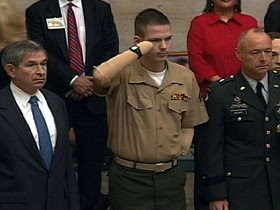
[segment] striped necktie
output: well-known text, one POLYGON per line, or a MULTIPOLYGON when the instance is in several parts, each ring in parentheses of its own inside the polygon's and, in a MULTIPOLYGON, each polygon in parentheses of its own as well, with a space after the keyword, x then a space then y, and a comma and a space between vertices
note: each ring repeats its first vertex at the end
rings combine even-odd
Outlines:
POLYGON ((85 70, 83 69, 85 68, 83 60, 82 50, 79 39, 75 15, 73 10, 72 7, 75 6, 71 3, 69 3, 68 6, 68 12, 67 16, 68 24, 68 37, 69 53, 70 63, 70 67, 76 71, 78 75, 79 75, 83 74, 85 70))

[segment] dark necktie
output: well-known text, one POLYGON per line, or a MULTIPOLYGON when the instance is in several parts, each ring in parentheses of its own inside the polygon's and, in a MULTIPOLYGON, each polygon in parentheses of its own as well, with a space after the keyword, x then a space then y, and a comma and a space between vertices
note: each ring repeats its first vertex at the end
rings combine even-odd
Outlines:
POLYGON ((70 3, 68 5, 68 12, 67 16, 68 26, 68 37, 69 53, 70 63, 70 67, 76 71, 78 75, 80 75, 84 73, 84 64, 83 59, 82 50, 79 39, 75 15, 73 9, 72 10, 73 5, 74 4, 70 3))
POLYGON ((42 157, 45 162, 48 169, 49 169, 52 161, 53 153, 50 136, 44 117, 38 105, 38 98, 35 96, 31 96, 29 102, 31 104, 31 108, 33 116, 37 130, 39 139, 40 151, 40 153, 42 157))
POLYGON ((262 93, 263 84, 261 82, 257 82, 256 91, 256 93, 260 100, 266 109, 267 105, 267 104, 262 93))

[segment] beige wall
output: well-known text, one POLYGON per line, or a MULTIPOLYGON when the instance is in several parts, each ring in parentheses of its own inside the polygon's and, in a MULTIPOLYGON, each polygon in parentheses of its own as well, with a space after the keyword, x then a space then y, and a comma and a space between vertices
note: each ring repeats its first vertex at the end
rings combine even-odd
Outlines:
MULTIPOLYGON (((111 3, 113 11, 119 34, 120 42, 120 49, 123 50, 130 46, 132 42, 133 32, 133 21, 136 14, 143 9, 150 7, 154 7, 159 9, 167 15, 172 23, 173 27, 174 40, 173 45, 173 50, 185 50, 185 39, 187 31, 189 27, 190 22, 193 17, 201 13, 205 4, 205 0, 107 0, 107 2, 111 3)), ((266 11, 268 4, 273 0, 243 0, 242 4, 242 8, 243 12, 254 15, 258 19, 260 27, 263 26, 263 17, 266 11)), ((22 9, 24 9, 37 0, 10 0, 15 2, 22 9)))

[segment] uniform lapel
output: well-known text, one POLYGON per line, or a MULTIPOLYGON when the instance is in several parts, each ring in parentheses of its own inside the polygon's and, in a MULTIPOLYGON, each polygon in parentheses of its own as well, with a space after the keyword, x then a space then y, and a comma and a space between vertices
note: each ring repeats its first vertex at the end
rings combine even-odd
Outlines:
POLYGON ((234 92, 234 94, 238 97, 243 101, 259 110, 263 112, 265 112, 265 109, 263 105, 247 81, 242 74, 243 73, 239 73, 236 78, 237 82, 236 81, 236 86, 234 92))
MULTIPOLYGON (((68 50, 66 38, 65 31, 65 29, 54 29, 48 31, 53 34, 53 35, 56 40, 59 47, 62 51, 64 56, 65 56, 66 60, 69 60, 68 50)), ((49 18, 62 17, 58 1, 48 0, 48 9, 47 7, 48 15, 45 17, 49 18)))
POLYGON ((45 168, 45 165, 43 159, 42 159, 30 129, 23 116, 19 108, 16 103, 12 94, 9 88, 8 87, 1 93, 3 93, 1 97, 5 98, 5 100, 1 100, 0 103, 0 115, 2 115, 7 122, 10 127, 14 128, 15 133, 20 137, 18 139, 23 142, 24 145, 33 157, 45 168))
POLYGON ((278 104, 279 107, 280 99, 280 76, 278 72, 277 71, 273 72, 275 71, 271 72, 270 71, 268 76, 269 81, 269 99, 268 103, 267 112, 269 112, 278 104))

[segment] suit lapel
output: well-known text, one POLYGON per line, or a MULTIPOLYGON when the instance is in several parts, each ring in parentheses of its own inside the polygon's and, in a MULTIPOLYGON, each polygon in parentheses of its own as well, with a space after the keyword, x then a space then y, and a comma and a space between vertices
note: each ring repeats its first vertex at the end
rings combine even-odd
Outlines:
POLYGON ((263 112, 265 112, 265 109, 263 105, 247 81, 242 74, 243 73, 239 73, 236 79, 237 80, 236 85, 234 92, 234 94, 238 97, 243 101, 259 110, 263 112))
POLYGON ((42 159, 30 129, 23 116, 22 113, 17 105, 11 92, 9 88, 7 87, 2 93, 1 97, 5 98, 5 100, 1 100, 0 103, 0 115, 2 115, 11 127, 17 129, 14 129, 15 133, 19 136, 19 140, 22 141, 25 146, 32 156, 45 168, 45 165, 43 159, 42 159))
MULTIPOLYGON (((69 60, 68 50, 66 38, 65 31, 65 29, 56 29, 52 30, 49 30, 50 33, 52 33, 57 42, 58 46, 60 47, 62 51, 64 56, 65 56, 66 60, 69 60)), ((47 18, 62 17, 60 9, 58 2, 58 1, 49 0, 48 6, 47 11, 48 9, 48 13, 47 18)))

